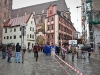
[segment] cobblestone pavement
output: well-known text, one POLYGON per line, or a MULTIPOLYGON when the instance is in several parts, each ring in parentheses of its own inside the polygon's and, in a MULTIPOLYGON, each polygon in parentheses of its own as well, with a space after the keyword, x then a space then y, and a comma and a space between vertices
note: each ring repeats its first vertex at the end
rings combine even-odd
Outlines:
MULTIPOLYGON (((65 67, 69 74, 66 73, 62 68, 55 60, 50 57, 50 55, 47 56, 41 52, 39 52, 39 57, 38 62, 35 61, 34 54, 33 52, 26 52, 25 55, 25 60, 23 64, 21 63, 15 63, 15 57, 12 57, 12 63, 7 63, 7 57, 6 59, 2 59, 0 55, 0 75, 78 75, 77 72, 73 71, 72 69, 67 66, 57 58, 56 59, 65 67)), ((88 59, 88 57, 86 60, 79 58, 78 60, 75 55, 75 60, 73 63, 71 59, 71 54, 67 54, 65 60, 68 63, 77 69, 81 72, 85 74, 83 75, 100 75, 100 60, 92 59, 93 58, 88 59)), ((0 53, 1 55, 1 51, 0 53)))

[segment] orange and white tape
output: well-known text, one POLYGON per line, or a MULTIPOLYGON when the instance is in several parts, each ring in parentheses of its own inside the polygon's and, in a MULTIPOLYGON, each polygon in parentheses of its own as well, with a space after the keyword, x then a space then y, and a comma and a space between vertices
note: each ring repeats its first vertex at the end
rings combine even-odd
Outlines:
POLYGON ((64 63, 76 72, 80 75, 85 75, 82 73, 78 70, 69 64, 63 60, 57 55, 55 56, 57 57, 64 63))
POLYGON ((58 59, 55 59, 59 65, 63 68, 68 75, 70 75, 66 69, 60 64, 61 63, 56 60, 58 59))

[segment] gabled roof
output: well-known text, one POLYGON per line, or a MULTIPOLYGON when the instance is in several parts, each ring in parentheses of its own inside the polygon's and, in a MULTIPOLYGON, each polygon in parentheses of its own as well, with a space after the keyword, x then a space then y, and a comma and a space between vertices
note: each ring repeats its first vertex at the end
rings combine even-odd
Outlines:
MULTIPOLYGON (((25 13, 28 14, 35 12, 37 14, 42 14, 42 11, 43 9, 46 14, 46 9, 51 5, 57 5, 57 10, 61 11, 65 11, 63 10, 68 11, 67 4, 66 6, 65 0, 56 0, 58 1, 54 1, 40 4, 29 6, 17 9, 12 10, 12 18, 16 17, 18 15, 19 16, 23 16, 25 13)), ((33 0, 33 2, 34 2, 34 1, 33 0)))
POLYGON ((10 19, 9 18, 9 22, 8 20, 4 25, 4 27, 10 27, 15 26, 22 25, 22 23, 27 23, 32 14, 27 15, 23 16, 22 16, 10 19))

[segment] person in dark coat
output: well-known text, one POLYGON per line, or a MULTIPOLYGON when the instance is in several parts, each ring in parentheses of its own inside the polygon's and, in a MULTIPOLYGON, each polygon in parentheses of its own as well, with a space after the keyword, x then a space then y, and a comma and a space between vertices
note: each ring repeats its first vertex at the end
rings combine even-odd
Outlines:
POLYGON ((90 51, 91 53, 91 45, 89 45, 87 49, 88 53, 88 57, 89 59, 91 55, 90 51))
POLYGON ((3 46, 2 49, 2 59, 5 59, 6 57, 6 45, 5 44, 1 45, 3 46))
POLYGON ((20 63, 20 55, 21 45, 20 47, 19 43, 17 43, 16 48, 16 64, 17 62, 20 63))
POLYGON ((58 46, 55 47, 56 53, 58 56, 60 52, 60 47, 58 46))

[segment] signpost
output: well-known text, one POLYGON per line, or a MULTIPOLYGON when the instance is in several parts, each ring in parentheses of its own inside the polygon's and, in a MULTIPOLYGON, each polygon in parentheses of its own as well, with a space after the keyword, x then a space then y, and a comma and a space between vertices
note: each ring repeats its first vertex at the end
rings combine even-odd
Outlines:
MULTIPOLYGON (((23 43, 22 43, 23 45, 22 45, 22 63, 24 63, 24 52, 23 49, 25 48, 23 47, 24 46, 24 35, 25 35, 25 30, 26 30, 26 23, 23 23, 21 24, 21 36, 23 36, 23 43)), ((22 37, 21 38, 22 38, 22 37)))
POLYGON ((71 45, 72 44, 77 44, 77 40, 69 40, 69 44, 71 45))

